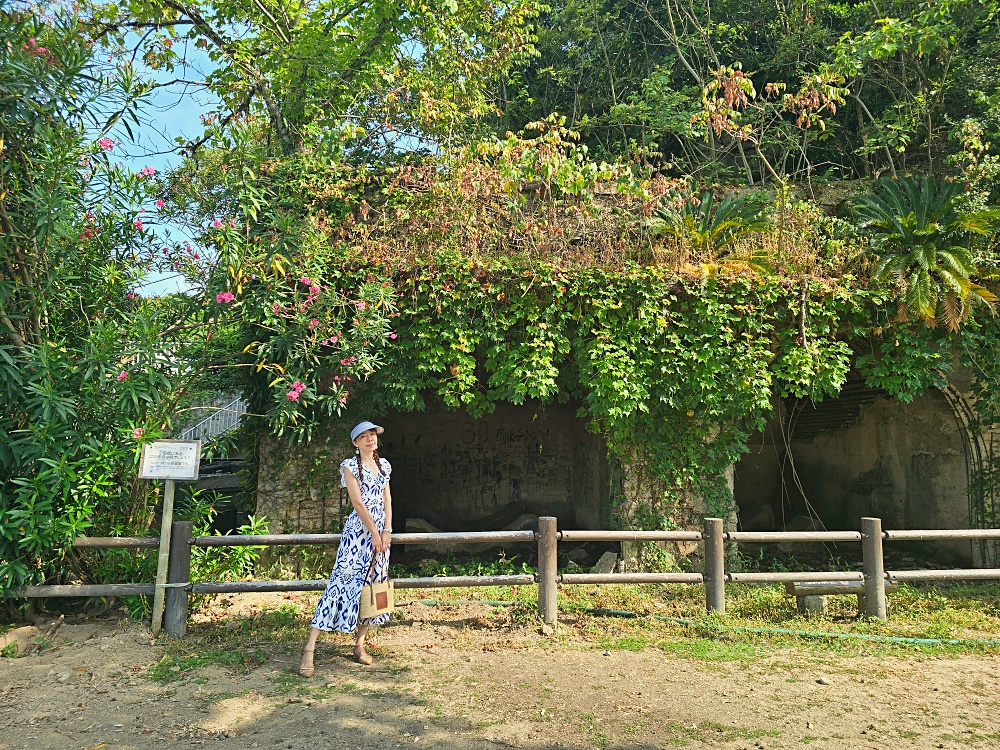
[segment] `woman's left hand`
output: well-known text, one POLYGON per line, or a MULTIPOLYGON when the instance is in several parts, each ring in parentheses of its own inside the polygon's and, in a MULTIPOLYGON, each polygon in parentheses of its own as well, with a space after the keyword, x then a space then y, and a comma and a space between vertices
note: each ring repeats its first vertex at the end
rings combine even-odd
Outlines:
POLYGON ((391 533, 387 530, 381 531, 381 539, 385 548, 389 548, 388 547, 391 541, 391 533))

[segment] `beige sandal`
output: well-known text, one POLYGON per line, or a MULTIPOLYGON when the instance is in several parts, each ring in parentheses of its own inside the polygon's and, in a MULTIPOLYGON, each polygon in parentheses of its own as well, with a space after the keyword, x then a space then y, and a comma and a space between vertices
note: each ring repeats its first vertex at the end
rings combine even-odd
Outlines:
POLYGON ((306 678, 311 678, 314 673, 313 659, 314 653, 314 649, 306 649, 303 654, 302 661, 298 670, 298 674, 306 678), (309 663, 307 667, 306 663, 307 655, 309 663))
POLYGON ((359 663, 366 666, 373 664, 373 658, 361 647, 355 647, 354 652, 354 659, 359 663))

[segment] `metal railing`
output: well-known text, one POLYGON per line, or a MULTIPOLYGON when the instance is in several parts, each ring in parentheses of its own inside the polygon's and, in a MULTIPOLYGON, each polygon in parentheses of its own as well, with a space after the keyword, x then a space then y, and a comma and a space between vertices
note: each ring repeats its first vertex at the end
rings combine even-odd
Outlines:
POLYGON ((224 405, 216 407, 205 407, 214 409, 212 414, 194 425, 183 430, 180 436, 181 440, 198 440, 207 441, 216 436, 235 429, 241 416, 247 411, 246 404, 241 395, 224 405))
MULTIPOLYGON (((392 535, 392 544, 475 544, 487 542, 537 543, 538 561, 537 574, 479 576, 440 576, 393 579, 397 589, 538 585, 538 608, 545 624, 556 622, 559 584, 705 584, 706 611, 725 613, 725 584, 762 584, 786 582, 863 582, 864 616, 886 620, 886 583, 903 581, 1000 580, 1000 569, 955 569, 888 571, 884 570, 883 541, 908 541, 1000 539, 1000 529, 926 530, 882 531, 880 518, 862 518, 862 531, 822 532, 725 532, 722 519, 705 518, 703 531, 558 531, 555 517, 540 517, 538 531, 403 533, 392 535), (557 573, 558 542, 587 542, 703 542, 705 573, 557 573), (726 542, 780 543, 860 542, 862 546, 862 571, 726 572, 726 542)), ((328 580, 190 582, 191 548, 290 545, 332 545, 340 543, 340 534, 276 534, 249 536, 192 536, 193 522, 179 521, 172 524, 166 594, 164 629, 172 636, 184 636, 187 626, 189 594, 308 591, 322 591, 328 580)), ((151 583, 44 585, 22 587, 15 596, 28 598, 152 595, 157 587, 151 583)), ((75 543, 76 548, 158 548, 158 537, 80 538, 75 543)))

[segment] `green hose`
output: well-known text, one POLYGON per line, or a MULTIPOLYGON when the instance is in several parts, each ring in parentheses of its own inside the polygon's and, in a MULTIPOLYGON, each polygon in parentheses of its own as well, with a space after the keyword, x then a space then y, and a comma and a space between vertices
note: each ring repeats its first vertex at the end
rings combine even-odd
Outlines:
MULTIPOLYGON (((920 638, 816 631, 782 628, 772 628, 726 625, 702 622, 694 620, 656 615, 650 615, 655 619, 687 627, 720 632, 740 632, 769 635, 781 635, 821 639, 825 638, 914 645, 979 646, 1000 647, 1000 639, 986 639, 964 638, 960 639, 920 638)), ((564 605, 560 609, 571 612, 585 612, 601 616, 628 618, 645 618, 650 616, 629 611, 598 607, 564 605)), ((446 601, 423 599, 418 602, 432 607, 442 604, 483 604, 491 606, 511 606, 519 603, 490 600, 456 600, 446 601)))

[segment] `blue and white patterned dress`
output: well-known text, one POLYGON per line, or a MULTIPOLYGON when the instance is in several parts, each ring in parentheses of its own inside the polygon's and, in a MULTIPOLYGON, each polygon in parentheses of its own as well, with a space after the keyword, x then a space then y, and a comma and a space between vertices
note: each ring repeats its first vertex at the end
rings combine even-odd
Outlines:
MULTIPOLYGON (((317 606, 311 626, 324 631, 353 632, 359 623, 359 605, 361 590, 374 553, 372 538, 355 510, 351 512, 344 525, 334 568, 326 588, 317 606)), ((345 460, 340 465, 342 486, 346 487, 343 471, 349 470, 355 477, 359 477, 359 464, 365 473, 362 485, 362 500, 380 533, 385 527, 384 493, 392 468, 385 458, 380 459, 383 474, 373 472, 362 464, 356 456, 345 460)), ((385 581, 388 577, 389 551, 377 557, 373 579, 377 582, 385 581)), ((389 620, 390 613, 362 621, 362 623, 381 625, 389 620)))

